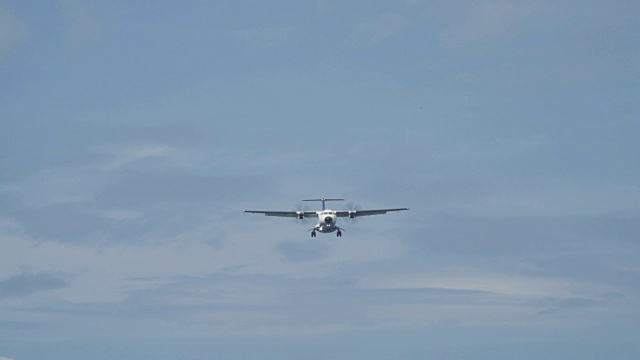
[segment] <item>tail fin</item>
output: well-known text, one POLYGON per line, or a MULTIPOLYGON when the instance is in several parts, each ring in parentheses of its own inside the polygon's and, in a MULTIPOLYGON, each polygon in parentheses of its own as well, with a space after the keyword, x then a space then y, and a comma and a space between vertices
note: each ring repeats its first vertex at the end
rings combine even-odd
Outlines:
POLYGON ((325 210, 325 202, 328 201, 344 201, 344 199, 336 199, 332 198, 328 199, 326 198, 323 198, 319 199, 306 199, 301 201, 321 201, 322 203, 322 210, 325 210))

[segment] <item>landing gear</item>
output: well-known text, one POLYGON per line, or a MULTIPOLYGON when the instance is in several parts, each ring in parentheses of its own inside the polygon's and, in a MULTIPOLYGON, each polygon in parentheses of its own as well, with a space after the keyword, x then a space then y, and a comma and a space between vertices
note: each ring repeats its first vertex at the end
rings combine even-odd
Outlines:
POLYGON ((316 234, 315 230, 311 232, 311 237, 316 237, 316 234))
POLYGON ((338 236, 336 237, 341 237, 342 235, 342 233, 339 229, 336 234, 338 236))

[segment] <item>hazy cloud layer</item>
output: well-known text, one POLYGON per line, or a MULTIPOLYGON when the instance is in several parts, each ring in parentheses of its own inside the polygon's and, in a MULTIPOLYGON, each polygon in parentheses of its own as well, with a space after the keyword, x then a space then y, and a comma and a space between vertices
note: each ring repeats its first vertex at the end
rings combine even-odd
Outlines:
POLYGON ((9 3, 0 8, 0 117, 0 339, 0 354, 18 359, 65 358, 126 358, 134 347, 145 358, 303 358, 314 357, 383 359, 388 358, 637 358, 640 351, 636 337, 640 313, 639 216, 638 70, 637 5, 630 2, 536 2, 501 1, 369 3, 365 5, 324 1, 311 4, 138 3, 125 7, 109 2, 9 3), (294 210, 302 198, 345 197, 360 208, 409 207, 411 211, 340 222, 345 235, 308 236, 314 222, 243 214, 243 210, 294 210))
POLYGON ((29 296, 36 293, 61 288, 68 286, 66 281, 50 274, 42 273, 22 273, 0 281, 0 299, 3 299, 13 297, 22 297, 29 296))

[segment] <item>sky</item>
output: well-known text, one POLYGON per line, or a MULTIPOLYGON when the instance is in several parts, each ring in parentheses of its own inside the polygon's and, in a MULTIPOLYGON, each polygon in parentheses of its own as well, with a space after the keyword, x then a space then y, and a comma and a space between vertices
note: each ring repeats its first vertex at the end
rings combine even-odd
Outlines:
POLYGON ((7 1, 0 1, 0 359, 257 359, 636 359, 640 357, 640 162, 640 3, 633 1, 247 1, 7 1), (244 214, 243 210, 295 210, 303 198, 344 197, 347 203, 330 203, 334 209, 408 207, 411 211, 340 221, 344 237, 323 233, 312 239, 307 231, 315 222, 244 214))

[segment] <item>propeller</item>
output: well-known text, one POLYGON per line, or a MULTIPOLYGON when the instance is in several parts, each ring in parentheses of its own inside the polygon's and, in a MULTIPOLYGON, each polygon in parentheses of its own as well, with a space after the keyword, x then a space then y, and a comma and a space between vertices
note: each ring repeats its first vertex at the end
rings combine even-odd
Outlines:
MULTIPOLYGON (((302 212, 306 211, 305 208, 305 204, 303 203, 299 203, 294 207, 294 211, 301 213, 302 212)), ((308 220, 306 216, 305 215, 302 219, 299 217, 295 218, 295 221, 298 223, 304 224, 308 223, 308 220)), ((301 216, 301 214, 298 215, 301 216)))
POLYGON ((351 218, 352 217, 347 217, 349 223, 354 224, 358 222, 357 211, 361 210, 361 207, 357 204, 353 202, 350 202, 346 204, 346 210, 351 212, 355 212, 355 217, 351 218))

